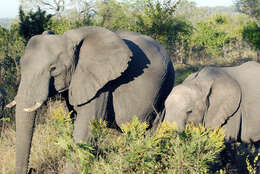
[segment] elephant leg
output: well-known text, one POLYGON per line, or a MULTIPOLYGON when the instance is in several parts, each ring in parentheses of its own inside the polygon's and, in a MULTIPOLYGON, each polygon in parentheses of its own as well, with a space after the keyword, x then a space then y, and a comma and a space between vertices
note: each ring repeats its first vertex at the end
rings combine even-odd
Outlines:
MULTIPOLYGON (((104 93, 101 93, 97 98, 91 101, 91 102, 79 107, 76 107, 75 109, 77 113, 77 117, 74 123, 74 129, 73 136, 76 143, 78 143, 91 140, 91 132, 90 125, 91 121, 96 120, 102 119, 103 121, 107 116, 108 91, 104 93)), ((69 163, 67 163, 65 168, 64 170, 64 174, 79 174, 79 172, 78 171, 74 169, 73 165, 69 163)))
POLYGON ((151 122, 147 122, 149 123, 148 131, 148 135, 152 135, 155 131, 156 133, 157 127, 158 129, 159 124, 163 122, 165 115, 165 109, 161 112, 160 113, 156 111, 155 112, 155 107, 154 110, 151 114, 150 112, 150 116, 148 117, 153 118, 151 122))
POLYGON ((65 99, 66 105, 69 111, 70 113, 71 111, 70 119, 71 117, 73 124, 76 118, 76 113, 74 108, 69 102, 68 90, 65 91, 61 93, 61 94, 64 99, 65 99))

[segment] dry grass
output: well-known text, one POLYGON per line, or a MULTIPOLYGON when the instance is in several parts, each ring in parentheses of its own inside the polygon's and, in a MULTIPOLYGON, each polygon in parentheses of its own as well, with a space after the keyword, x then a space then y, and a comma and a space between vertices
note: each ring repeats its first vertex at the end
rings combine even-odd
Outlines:
MULTIPOLYGON (((53 109, 60 107, 64 108, 64 104, 60 101, 56 101, 54 102, 48 102, 47 106, 43 108, 38 112, 36 121, 36 125, 33 138, 29 168, 33 168, 34 174, 53 174, 62 173, 64 164, 64 153, 62 149, 57 145, 56 140, 56 128, 52 125, 53 119, 51 115, 53 109)), ((15 130, 9 127, 3 131, 3 132, 0 138, 0 174, 15 174, 15 130)))
POLYGON ((15 132, 14 130, 10 128, 6 128, 3 132, 0 138, 0 173, 3 174, 14 174, 15 172, 15 132))

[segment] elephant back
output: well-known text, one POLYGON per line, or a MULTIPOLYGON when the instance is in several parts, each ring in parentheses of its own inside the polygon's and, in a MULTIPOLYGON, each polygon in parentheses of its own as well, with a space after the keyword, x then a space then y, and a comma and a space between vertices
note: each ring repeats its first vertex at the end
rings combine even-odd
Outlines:
POLYGON ((224 68, 240 85, 240 86, 242 93, 242 100, 240 106, 242 122, 241 125, 241 140, 244 142, 251 142, 251 141, 255 142, 260 140, 260 136, 258 126, 259 128, 260 119, 260 115, 259 117, 260 111, 260 87, 259 89, 260 84, 260 80, 259 76, 260 72, 260 64, 254 61, 250 61, 236 67, 232 67, 224 68))

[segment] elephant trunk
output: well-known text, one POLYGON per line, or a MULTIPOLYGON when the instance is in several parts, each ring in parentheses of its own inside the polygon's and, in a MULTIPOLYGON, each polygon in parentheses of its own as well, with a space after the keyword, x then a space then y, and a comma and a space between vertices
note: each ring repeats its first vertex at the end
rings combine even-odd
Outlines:
POLYGON ((25 112, 24 110, 24 106, 18 102, 16 108, 16 173, 19 174, 27 174, 31 146, 33 131, 35 116, 35 112, 25 112))
POLYGON ((37 81, 37 79, 29 80, 22 78, 22 82, 20 84, 17 95, 15 99, 16 103, 16 114, 15 112, 16 120, 16 174, 27 174, 28 170, 28 166, 30 155, 31 146, 35 119, 35 110, 41 106, 37 103, 41 103, 47 99, 48 93, 49 80, 46 80, 42 78, 37 78, 43 81, 37 81), (30 83, 24 83, 28 81, 30 83), (39 89, 34 89, 37 87, 39 89))
POLYGON ((185 125, 186 125, 184 120, 180 120, 182 121, 177 121, 177 126, 179 131, 183 132, 185 129, 185 125))

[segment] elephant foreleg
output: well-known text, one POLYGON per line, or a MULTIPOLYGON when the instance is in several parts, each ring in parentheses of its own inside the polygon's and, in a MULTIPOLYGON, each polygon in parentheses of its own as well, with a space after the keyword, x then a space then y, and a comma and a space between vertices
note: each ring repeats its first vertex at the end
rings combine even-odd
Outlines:
MULTIPOLYGON (((97 98, 91 101, 91 102, 76 108, 75 109, 77 113, 77 117, 74 123, 74 129, 73 136, 76 143, 78 143, 91 140, 91 130, 90 125, 91 121, 96 120, 102 119, 104 121, 107 116, 107 111, 108 95, 109 97, 108 92, 104 92, 106 93, 101 93, 97 98)), ((72 164, 67 163, 64 172, 64 174, 79 174, 79 172, 74 169, 72 164)))

